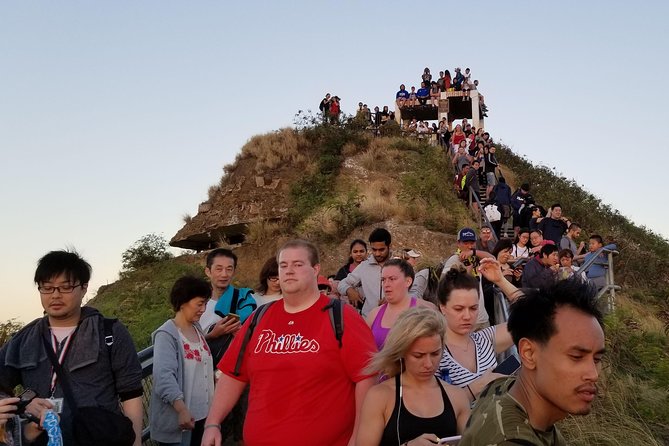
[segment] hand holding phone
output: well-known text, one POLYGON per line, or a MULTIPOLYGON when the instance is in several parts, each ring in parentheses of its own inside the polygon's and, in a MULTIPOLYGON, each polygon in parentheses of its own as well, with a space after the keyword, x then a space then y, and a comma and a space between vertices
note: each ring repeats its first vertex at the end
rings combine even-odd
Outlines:
POLYGON ((443 438, 439 439, 439 440, 438 444, 442 445, 453 446, 457 446, 461 438, 461 434, 456 436, 447 437, 443 438))

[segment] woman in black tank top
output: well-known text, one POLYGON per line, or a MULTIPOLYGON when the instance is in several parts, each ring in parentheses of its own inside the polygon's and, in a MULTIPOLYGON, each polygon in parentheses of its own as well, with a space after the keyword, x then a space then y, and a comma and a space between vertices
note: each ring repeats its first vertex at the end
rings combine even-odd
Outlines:
POLYGON ((371 388, 365 398, 361 413, 360 426, 356 439, 357 446, 416 446, 434 444, 440 439, 461 433, 469 416, 469 400, 464 390, 449 385, 435 377, 443 349, 445 326, 444 318, 434 310, 429 308, 414 307, 402 313, 391 330, 381 351, 372 360, 367 371, 378 372, 390 378, 371 388))

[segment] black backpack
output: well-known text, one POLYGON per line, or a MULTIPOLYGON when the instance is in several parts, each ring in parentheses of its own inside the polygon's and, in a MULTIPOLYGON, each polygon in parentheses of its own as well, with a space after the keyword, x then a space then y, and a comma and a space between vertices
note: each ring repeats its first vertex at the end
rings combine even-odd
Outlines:
MULTIPOLYGON (((277 301, 271 301, 257 308, 253 314, 249 327, 242 341, 233 373, 235 376, 239 376, 245 350, 259 321, 263 316, 269 307, 277 301)), ((330 322, 333 328, 335 337, 338 342, 339 348, 341 348, 344 329, 343 323, 343 303, 338 299, 334 298, 330 298, 330 302, 320 311, 329 311, 330 322)))
MULTIPOLYGON (((226 334, 216 338, 206 340, 212 356, 214 371, 217 365, 222 358, 225 352, 234 338, 232 334, 226 334)), ((230 307, 232 312, 237 308, 240 295, 240 289, 234 288, 230 307)), ((210 332, 216 325, 212 325, 208 331, 210 332)), ((215 312, 220 317, 226 316, 217 312, 215 312)), ((251 292, 248 290, 247 295, 251 292)))

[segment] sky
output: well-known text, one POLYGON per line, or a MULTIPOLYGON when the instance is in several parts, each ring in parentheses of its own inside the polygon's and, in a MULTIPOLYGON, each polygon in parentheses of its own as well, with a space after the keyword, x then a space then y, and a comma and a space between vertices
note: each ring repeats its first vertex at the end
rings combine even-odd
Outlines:
POLYGON ((183 226, 183 214, 192 215, 249 137, 292 125, 297 110, 316 110, 326 91, 341 97, 343 112, 353 113, 359 101, 392 108, 399 84, 416 85, 425 66, 433 72, 469 66, 490 110, 485 130, 534 162, 558 169, 635 222, 669 238, 669 224, 659 200, 667 194, 663 166, 669 165, 668 138, 663 133, 669 117, 669 93, 664 87, 669 69, 668 1, 649 1, 638 7, 622 1, 563 2, 499 1, 415 3, 389 1, 208 1, 190 2, 163 0, 96 2, 0 1, 0 234, 3 251, 0 261, 0 322, 14 317, 25 323, 42 315, 38 292, 32 280, 37 260, 48 251, 73 247, 94 266, 88 297, 92 297, 99 286, 117 280, 123 252, 141 237, 152 232, 170 238, 183 226))

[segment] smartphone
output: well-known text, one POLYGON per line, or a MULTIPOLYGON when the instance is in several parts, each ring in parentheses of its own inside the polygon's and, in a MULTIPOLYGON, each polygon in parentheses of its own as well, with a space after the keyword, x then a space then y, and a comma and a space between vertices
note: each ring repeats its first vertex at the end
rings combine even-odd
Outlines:
POLYGON ((215 314, 222 318, 228 317, 239 320, 240 318, 240 316, 234 313, 229 313, 226 315, 224 315, 221 311, 217 310, 215 310, 215 314))
POLYGON ((521 364, 515 356, 513 354, 507 358, 494 369, 493 372, 498 373, 505 375, 511 375, 515 373, 519 369, 521 364))
POLYGON ((453 446, 457 446, 462 436, 458 435, 456 436, 447 437, 443 438, 439 439, 439 440, 438 444, 442 445, 453 446))
POLYGON ((21 399, 16 403, 17 409, 16 414, 21 415, 25 411, 26 407, 33 399, 37 397, 37 393, 30 389, 25 389, 18 397, 21 399))
POLYGON ((530 259, 526 258, 520 258, 513 262, 512 267, 512 268, 517 269, 522 269, 522 266, 530 259))

